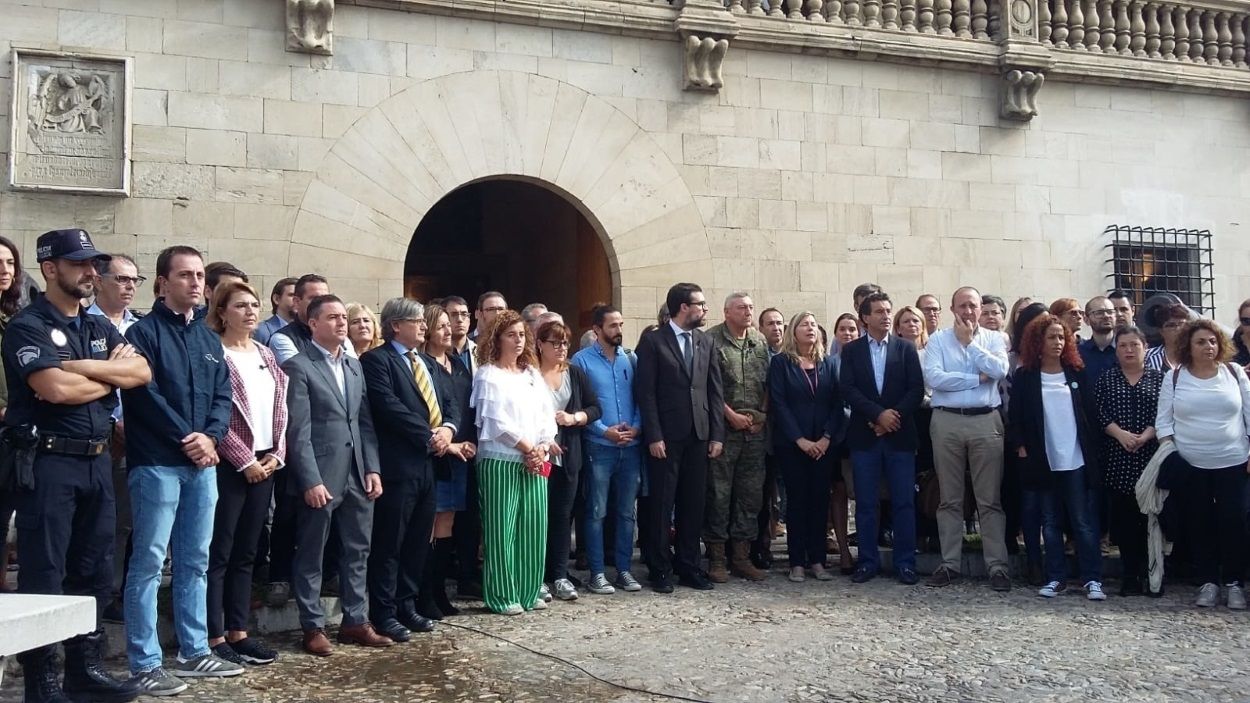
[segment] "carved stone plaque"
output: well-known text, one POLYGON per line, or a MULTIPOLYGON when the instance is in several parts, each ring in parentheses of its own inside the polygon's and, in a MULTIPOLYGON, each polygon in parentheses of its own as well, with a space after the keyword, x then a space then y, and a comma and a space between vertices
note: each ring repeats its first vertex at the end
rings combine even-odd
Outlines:
POLYGON ((14 49, 11 150, 8 182, 13 189, 130 195, 130 111, 131 59, 14 49))

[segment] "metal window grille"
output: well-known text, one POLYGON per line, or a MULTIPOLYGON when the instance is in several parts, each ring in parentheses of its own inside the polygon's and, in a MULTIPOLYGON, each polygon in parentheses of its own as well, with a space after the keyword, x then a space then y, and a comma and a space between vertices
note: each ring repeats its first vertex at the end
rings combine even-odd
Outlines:
POLYGON ((1209 318, 1214 312, 1213 269, 1210 231, 1112 225, 1103 230, 1109 241, 1106 247, 1110 255, 1108 263, 1112 264, 1111 287, 1128 293, 1137 307, 1154 295, 1160 293, 1172 293, 1197 312, 1209 318))

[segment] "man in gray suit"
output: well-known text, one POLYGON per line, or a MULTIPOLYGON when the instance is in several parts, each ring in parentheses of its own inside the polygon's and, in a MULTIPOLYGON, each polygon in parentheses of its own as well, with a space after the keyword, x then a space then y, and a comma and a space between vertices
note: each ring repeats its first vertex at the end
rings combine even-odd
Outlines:
POLYGON ((306 313, 313 344, 282 365, 289 378, 288 393, 289 424, 287 470, 292 472, 288 485, 303 499, 296 517, 297 550, 293 566, 293 585, 304 633, 303 646, 308 653, 325 657, 334 651, 325 632, 325 619, 320 600, 323 552, 334 517, 340 541, 340 582, 343 618, 338 637, 340 643, 377 647, 391 645, 394 641, 375 632, 367 616, 366 568, 370 547, 374 502, 382 493, 377 441, 365 393, 364 377, 358 360, 341 350, 347 331, 347 312, 341 300, 331 294, 312 299, 306 313))

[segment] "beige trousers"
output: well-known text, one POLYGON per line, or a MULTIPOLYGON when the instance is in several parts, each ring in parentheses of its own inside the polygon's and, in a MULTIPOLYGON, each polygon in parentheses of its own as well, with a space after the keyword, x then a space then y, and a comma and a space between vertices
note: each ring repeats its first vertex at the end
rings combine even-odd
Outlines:
POLYGON ((1003 425, 1000 413, 996 412, 975 416, 966 416, 934 409, 931 425, 931 435, 940 493, 940 503, 937 515, 938 528, 944 566, 957 573, 961 570, 964 524, 965 466, 970 470, 973 491, 977 503, 984 558, 988 572, 1006 571, 1008 567, 1005 539, 1005 519, 1000 496, 1003 467, 1003 425))

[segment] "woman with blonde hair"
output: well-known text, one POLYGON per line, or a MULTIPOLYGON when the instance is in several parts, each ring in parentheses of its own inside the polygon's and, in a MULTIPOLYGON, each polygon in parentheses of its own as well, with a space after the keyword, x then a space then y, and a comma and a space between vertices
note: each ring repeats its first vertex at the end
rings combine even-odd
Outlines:
POLYGON ((793 317, 783 339, 781 352, 771 360, 768 376, 774 448, 788 496, 787 522, 790 581, 803 581, 808 568, 817 580, 829 580, 833 577, 824 570, 826 546, 825 537, 833 468, 838 457, 838 446, 845 422, 834 357, 826 354, 819 338, 819 328, 814 313, 804 311, 793 317))
POLYGON ((376 313, 366 305, 359 303, 352 303, 347 305, 348 324, 348 338, 354 349, 357 357, 383 344, 379 319, 376 313))

